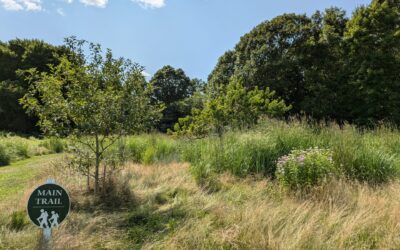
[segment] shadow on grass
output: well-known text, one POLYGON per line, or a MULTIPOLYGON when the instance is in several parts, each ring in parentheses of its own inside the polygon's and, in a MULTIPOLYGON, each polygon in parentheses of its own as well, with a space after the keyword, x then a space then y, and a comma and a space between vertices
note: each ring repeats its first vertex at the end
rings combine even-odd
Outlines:
POLYGON ((165 210, 161 210, 157 209, 157 206, 143 206, 128 213, 126 223, 122 224, 121 227, 127 230, 126 240, 130 246, 139 248, 146 242, 153 240, 158 240, 163 238, 181 226, 183 221, 187 216, 187 212, 180 206, 173 206, 165 210))

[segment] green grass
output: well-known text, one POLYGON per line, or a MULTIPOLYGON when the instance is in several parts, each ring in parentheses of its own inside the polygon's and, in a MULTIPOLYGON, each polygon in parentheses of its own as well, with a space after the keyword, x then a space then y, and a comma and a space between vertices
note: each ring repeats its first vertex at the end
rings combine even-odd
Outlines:
POLYGON ((14 163, 8 166, 0 168, 0 200, 9 199, 16 196, 24 191, 24 188, 30 180, 31 180, 50 162, 59 158, 60 158, 60 155, 50 154, 51 155, 35 156, 29 159, 22 160, 14 163))
POLYGON ((24 137, 6 134, 7 133, 0 133, 0 167, 8 165, 12 162, 15 162, 35 156, 48 154, 55 153, 59 153, 63 152, 66 146, 66 141, 54 138, 39 139, 32 137, 24 137))
POLYGON ((399 177, 400 161, 400 131, 384 127, 371 131, 361 132, 351 126, 346 126, 342 129, 334 126, 324 127, 313 127, 297 122, 286 123, 274 120, 265 120, 258 127, 250 131, 228 132, 221 138, 211 137, 187 143, 181 148, 182 158, 192 164, 193 172, 197 178, 227 171, 242 177, 254 174, 261 174, 269 178, 275 179, 276 165, 279 158, 288 154, 293 150, 304 150, 315 147, 330 149, 333 153, 335 166, 343 178, 364 182, 375 185, 385 183, 399 177))
POLYGON ((260 174, 272 179, 276 179, 276 165, 279 158, 288 154, 293 150, 304 150, 315 147, 332 150, 335 167, 343 178, 368 183, 374 185, 384 183, 398 177, 400 166, 400 131, 386 127, 382 127, 375 130, 362 132, 351 126, 346 126, 341 129, 337 126, 317 127, 311 127, 300 122, 293 122, 287 123, 275 120, 264 120, 254 129, 247 131, 228 132, 221 138, 211 136, 201 139, 180 139, 158 134, 131 136, 121 140, 111 153, 115 155, 124 155, 125 159, 144 164, 161 164, 175 161, 191 163, 193 176, 200 181, 204 178, 228 171, 237 176, 244 177, 249 175, 260 174))

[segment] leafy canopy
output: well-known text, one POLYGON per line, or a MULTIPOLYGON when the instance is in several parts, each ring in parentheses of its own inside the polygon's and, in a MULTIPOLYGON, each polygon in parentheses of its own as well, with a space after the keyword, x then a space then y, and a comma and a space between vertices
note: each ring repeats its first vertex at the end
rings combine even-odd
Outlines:
POLYGON ((0 41, 0 130, 28 133, 37 133, 38 129, 35 125, 37 121, 37 117, 33 116, 29 117, 18 101, 28 90, 30 83, 18 74, 18 70, 26 70, 31 68, 35 68, 40 72, 49 72, 49 65, 58 65, 61 55, 68 55, 68 49, 64 46, 54 46, 39 40, 28 40, 14 39, 4 43, 0 41))
POLYGON ((109 135, 131 133, 143 129, 155 116, 156 112, 150 104, 149 92, 151 88, 145 88, 145 80, 141 73, 144 69, 140 66, 122 58, 114 59, 112 53, 109 49, 103 59, 100 45, 90 44, 90 62, 82 66, 78 66, 70 62, 66 57, 62 57, 59 65, 51 67, 50 73, 42 72, 32 69, 26 71, 27 77, 33 84, 28 93, 20 100, 28 112, 38 115, 39 119, 39 125, 46 134, 65 135, 71 134, 78 135, 109 135))
POLYGON ((163 115, 157 127, 161 131, 165 132, 169 129, 172 129, 174 125, 178 120, 178 118, 187 116, 190 112, 190 106, 188 111, 187 104, 191 101, 188 100, 202 84, 201 80, 195 79, 191 80, 182 69, 176 69, 171 66, 167 65, 156 72, 150 81, 150 84, 155 88, 152 97, 153 102, 162 102, 166 107, 163 111, 163 115))

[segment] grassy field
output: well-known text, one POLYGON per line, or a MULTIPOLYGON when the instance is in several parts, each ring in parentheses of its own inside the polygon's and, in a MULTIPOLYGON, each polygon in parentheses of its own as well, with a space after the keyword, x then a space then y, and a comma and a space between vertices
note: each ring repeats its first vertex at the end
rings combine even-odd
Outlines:
MULTIPOLYGON (((127 164, 121 172, 118 183, 129 187, 131 197, 125 200, 124 205, 114 208, 108 204, 98 203, 94 197, 83 195, 84 182, 80 177, 67 172, 55 174, 55 178, 70 191, 74 204, 68 220, 59 228, 54 231, 54 249, 60 249, 398 249, 400 245, 400 207, 399 182, 394 182, 379 188, 372 188, 366 185, 343 182, 331 183, 316 190, 306 199, 286 194, 274 183, 259 176, 239 178, 227 173, 221 175, 217 178, 221 185, 220 192, 211 192, 198 186, 190 173, 188 164, 172 163, 167 165, 149 166, 127 164)), ((41 235, 35 226, 28 225, 18 231, 2 226, 0 249, 36 249, 41 235)), ((25 188, 25 195, 19 198, 19 203, 12 202, 2 205, 2 218, 24 208, 27 191, 43 182, 43 177, 37 177, 25 188)), ((117 192, 118 197, 109 197, 115 201, 121 199, 123 192, 117 192)))
POLYGON ((201 139, 175 138, 163 135, 144 135, 124 138, 113 147, 109 155, 120 157, 127 161, 112 179, 113 186, 102 197, 86 193, 85 178, 63 168, 64 160, 61 155, 48 155, 35 157, 0 168, 0 249, 35 249, 40 247, 40 231, 28 222, 24 212, 29 192, 49 177, 54 178, 69 191, 72 201, 72 209, 67 221, 54 231, 54 249, 400 249, 400 183, 399 179, 400 157, 400 133, 396 130, 384 127, 371 131, 360 132, 350 126, 340 129, 334 126, 322 128, 310 127, 300 123, 287 124, 271 120, 250 131, 229 132, 223 138, 211 137, 201 139), (317 170, 327 163, 336 174, 333 178, 326 178, 311 188, 289 190, 280 179, 278 163, 294 150, 314 153, 310 167, 317 170))
POLYGON ((14 163, 8 166, 0 168, 0 200, 4 200, 5 198, 14 197, 21 194, 20 191, 33 179, 40 173, 40 170, 50 162, 60 157, 59 155, 51 154, 50 155, 36 156, 29 159, 22 160, 14 163))

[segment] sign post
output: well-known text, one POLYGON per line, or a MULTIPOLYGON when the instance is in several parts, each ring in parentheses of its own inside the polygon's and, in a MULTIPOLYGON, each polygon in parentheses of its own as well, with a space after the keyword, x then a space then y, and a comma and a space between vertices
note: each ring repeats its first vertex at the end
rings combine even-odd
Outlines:
POLYGON ((61 222, 65 220, 69 212, 70 206, 70 200, 68 194, 65 189, 55 183, 55 181, 50 179, 45 184, 38 187, 33 191, 28 201, 27 209, 29 217, 34 224, 43 229, 43 243, 45 250, 49 247, 51 240, 52 228, 54 228, 61 224, 61 222))

